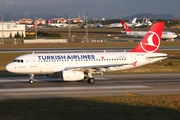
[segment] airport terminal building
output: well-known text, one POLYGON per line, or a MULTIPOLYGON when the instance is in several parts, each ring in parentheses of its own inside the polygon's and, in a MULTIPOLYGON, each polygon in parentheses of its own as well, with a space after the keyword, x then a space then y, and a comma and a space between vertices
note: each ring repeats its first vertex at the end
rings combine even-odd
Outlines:
POLYGON ((6 38, 10 38, 10 36, 13 37, 18 33, 22 36, 23 34, 24 38, 26 36, 25 31, 26 31, 25 24, 17 24, 13 21, 11 22, 0 22, 0 37, 1 39, 3 35, 5 39, 6 38))

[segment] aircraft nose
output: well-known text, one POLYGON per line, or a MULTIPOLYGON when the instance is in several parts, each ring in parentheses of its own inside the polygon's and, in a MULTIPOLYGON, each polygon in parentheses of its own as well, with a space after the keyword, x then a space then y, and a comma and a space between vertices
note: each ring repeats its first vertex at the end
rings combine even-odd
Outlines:
POLYGON ((10 72, 14 72, 14 65, 13 67, 12 63, 8 63, 10 64, 6 65, 6 70, 10 72))

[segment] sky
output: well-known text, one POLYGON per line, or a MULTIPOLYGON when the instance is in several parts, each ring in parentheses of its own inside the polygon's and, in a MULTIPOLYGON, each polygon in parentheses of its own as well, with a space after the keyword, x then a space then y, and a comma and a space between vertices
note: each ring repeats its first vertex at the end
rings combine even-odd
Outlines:
POLYGON ((88 16, 95 17, 102 17, 121 18, 140 13, 148 13, 157 15, 162 14, 170 14, 176 17, 180 18, 180 0, 0 0, 0 12, 14 14, 21 14, 46 15, 69 15, 74 17, 78 17, 80 14, 81 18, 84 14, 88 13, 88 16))

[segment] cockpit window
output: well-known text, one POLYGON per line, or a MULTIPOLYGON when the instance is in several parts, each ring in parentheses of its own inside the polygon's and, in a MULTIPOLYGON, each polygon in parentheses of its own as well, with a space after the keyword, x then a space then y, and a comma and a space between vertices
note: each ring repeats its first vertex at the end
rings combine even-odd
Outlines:
POLYGON ((16 59, 12 62, 16 62, 17 60, 16 59))
POLYGON ((13 62, 23 63, 24 61, 21 59, 15 59, 13 62))

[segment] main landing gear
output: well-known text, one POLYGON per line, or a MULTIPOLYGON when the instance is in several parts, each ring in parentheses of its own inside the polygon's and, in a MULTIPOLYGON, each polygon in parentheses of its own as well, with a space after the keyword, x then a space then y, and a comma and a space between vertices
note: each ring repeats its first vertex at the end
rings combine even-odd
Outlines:
POLYGON ((87 81, 89 82, 87 83, 94 84, 95 83, 95 79, 93 78, 91 73, 88 73, 88 75, 89 77, 87 81))
MULTIPOLYGON (((95 83, 95 79, 93 78, 91 73, 88 73, 88 78, 87 82, 91 84, 94 84, 95 83)), ((32 84, 34 83, 34 74, 30 74, 30 76, 29 83, 32 84)))
POLYGON ((95 79, 93 78, 88 78, 88 83, 93 84, 95 83, 95 79))
POLYGON ((30 78, 29 83, 32 84, 34 83, 34 74, 30 74, 30 78))

